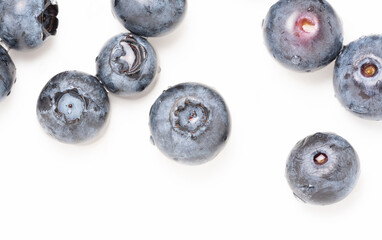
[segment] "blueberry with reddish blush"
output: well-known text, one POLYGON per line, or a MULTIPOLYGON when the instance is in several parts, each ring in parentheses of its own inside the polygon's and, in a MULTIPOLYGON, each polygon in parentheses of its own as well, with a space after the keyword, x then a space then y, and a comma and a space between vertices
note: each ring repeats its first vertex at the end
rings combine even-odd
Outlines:
POLYGON ((271 7, 263 23, 263 27, 265 43, 268 49, 275 59, 288 68, 293 70, 306 72, 315 71, 327 65, 335 59, 341 51, 343 39, 341 22, 330 4, 324 0, 280 0, 271 7))
POLYGON ((39 97, 37 105, 37 113, 38 119, 41 125, 46 131, 50 135, 60 141, 67 143, 77 143, 86 142, 94 138, 100 133, 104 126, 108 117, 110 107, 108 95, 106 91, 98 80, 93 76, 83 73, 75 71, 67 71, 56 75, 46 84, 39 97))
POLYGON ((156 52, 148 41, 144 38, 131 33, 124 33, 116 36, 109 40, 102 49, 96 60, 97 68, 97 76, 99 79, 109 91, 120 96, 127 97, 138 97, 148 92, 154 84, 159 70, 158 62, 156 52))
POLYGON ((193 83, 183 83, 170 88, 161 94, 151 108, 150 113, 150 128, 153 142, 166 156, 179 162, 191 165, 196 165, 204 163, 214 158, 221 150, 227 141, 230 131, 230 116, 226 105, 222 97, 214 90, 204 85, 193 83))
POLYGON ((345 47, 337 59, 335 65, 333 83, 337 99, 339 100, 344 107, 353 113, 362 118, 373 120, 382 120, 382 48, 382 35, 373 35, 371 36, 363 37, 356 41, 352 42, 345 47))
POLYGON ((297 143, 291 152, 286 165, 286 178, 296 197, 304 202, 319 205, 326 205, 335 203, 342 200, 351 192, 355 185, 359 176, 360 166, 358 157, 352 146, 344 138, 332 133, 317 133, 307 137, 297 143))

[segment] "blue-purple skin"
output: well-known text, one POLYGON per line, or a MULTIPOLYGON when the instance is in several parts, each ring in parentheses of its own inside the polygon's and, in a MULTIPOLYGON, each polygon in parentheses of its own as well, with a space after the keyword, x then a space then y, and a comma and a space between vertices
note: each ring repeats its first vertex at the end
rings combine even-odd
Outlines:
POLYGON ((58 25, 58 21, 57 17, 58 13, 58 7, 55 0, 0 0, 0 37, 5 44, 10 48, 20 50, 24 50, 33 49, 41 45, 45 40, 45 39, 51 35, 55 35, 58 25))
POLYGON ((186 0, 112 0, 112 5, 113 13, 125 28, 138 35, 146 37, 155 37, 164 35, 170 32, 183 20, 187 6, 186 0))
POLYGON ((356 41, 350 43, 349 45, 345 46, 335 63, 333 83, 335 92, 337 98, 345 108, 360 117, 371 120, 382 120, 382 47, 382 35, 373 35, 371 36, 363 37, 356 41))
POLYGON ((97 71, 97 76, 99 79, 109 91, 120 96, 127 97, 138 97, 148 92, 154 84, 159 70, 158 62, 156 52, 146 39, 130 33, 124 33, 114 37, 107 42, 96 59, 97 71))
POLYGON ((150 109, 150 128, 153 142, 165 155, 174 160, 189 165, 196 165, 204 163, 216 157, 226 143, 229 137, 231 122, 228 109, 223 99, 217 92, 206 86, 195 83, 183 83, 170 88, 162 93, 150 109))
POLYGON ((317 133, 303 139, 297 143, 291 152, 286 165, 286 177, 291 188, 295 196, 306 203, 321 205, 326 205, 338 202, 345 198, 353 189, 359 177, 360 167, 358 156, 352 146, 344 138, 332 133, 317 133))
POLYGON ((342 26, 339 18, 329 3, 324 0, 280 0, 271 7, 263 23, 264 38, 266 46, 276 60, 289 69, 302 72, 309 72, 317 70, 327 65, 337 57, 341 50, 343 41, 342 26))
POLYGON ((4 48, 0 46, 0 101, 1 101, 7 96, 10 94, 12 86, 16 80, 16 69, 14 64, 8 53, 4 48))
POLYGON ((77 143, 88 142, 96 137, 102 130, 107 120, 109 114, 110 106, 108 95, 106 91, 98 80, 93 76, 83 73, 75 71, 68 71, 57 74, 49 81, 43 89, 38 99, 37 108, 37 116, 41 125, 46 131, 50 135, 62 142, 69 143, 77 143))

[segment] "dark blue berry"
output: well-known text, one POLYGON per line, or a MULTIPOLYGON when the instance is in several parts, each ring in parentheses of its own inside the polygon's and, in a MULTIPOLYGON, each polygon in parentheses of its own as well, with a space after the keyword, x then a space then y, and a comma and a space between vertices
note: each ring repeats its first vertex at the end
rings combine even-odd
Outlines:
POLYGON ((342 47, 343 40, 341 23, 332 7, 324 0, 280 0, 271 7, 263 23, 264 37, 266 45, 273 57, 286 67, 298 71, 313 71, 321 68, 327 65, 337 57, 342 47))
POLYGON ((125 27, 128 30, 140 36, 151 37, 163 35, 174 29, 183 19, 186 9, 186 0, 112 0, 113 11, 115 15, 125 27))
POLYGON ((77 143, 87 141, 94 138, 103 128, 107 119, 110 107, 108 94, 96 77, 84 73, 73 71, 67 71, 54 76, 46 85, 40 94, 37 105, 37 115, 41 125, 49 134, 60 141, 68 143, 77 143))
POLYGON ((109 91, 118 95, 128 97, 134 97, 138 96, 148 91, 155 81, 159 68, 157 60, 157 56, 155 51, 146 39, 130 33, 125 33, 114 37, 106 43, 96 60, 98 77, 109 91))
POLYGON ((55 0, 0 0, 0 38, 11 48, 20 50, 27 49, 32 49, 41 45, 48 36, 56 34, 56 30, 58 26, 58 21, 57 17, 58 13, 58 7, 55 0))
POLYGON ((164 154, 173 159, 180 162, 194 165, 206 162, 214 158, 221 150, 227 141, 230 131, 230 116, 226 105, 222 97, 215 91, 205 86, 194 83, 183 83, 170 88, 164 92, 156 101, 153 105, 150 112, 150 127, 153 141, 156 145, 164 154))
POLYGON ((351 145, 344 138, 332 133, 317 133, 307 137, 297 143, 291 152, 286 165, 286 175, 288 182, 296 197, 307 203, 322 205, 332 204, 345 198, 353 189, 357 181, 360 170, 360 166, 357 154, 351 145))
POLYGON ((337 97, 344 107, 359 116, 363 118, 374 120, 382 120, 382 48, 382 35, 375 35, 364 37, 345 46, 343 50, 336 61, 334 75, 334 87, 337 97))
POLYGON ((10 94, 11 90, 12 87, 16 79, 16 69, 14 64, 8 53, 4 48, 0 46, 0 101, 10 94))

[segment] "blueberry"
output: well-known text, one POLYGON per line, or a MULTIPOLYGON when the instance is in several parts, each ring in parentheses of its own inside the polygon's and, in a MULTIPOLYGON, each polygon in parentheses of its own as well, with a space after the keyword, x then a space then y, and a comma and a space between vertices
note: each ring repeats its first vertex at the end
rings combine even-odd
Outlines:
POLYGON ((0 46, 0 101, 10 94, 11 90, 12 87, 16 79, 16 69, 14 64, 12 60, 5 49, 4 48, 0 46))
POLYGON ((382 35, 374 35, 361 38, 344 47, 335 64, 333 83, 335 91, 337 97, 344 107, 360 117, 373 120, 382 120, 382 48, 382 35))
POLYGON ((58 26, 58 21, 57 17, 58 11, 58 7, 55 0, 0 0, 0 38, 11 48, 20 50, 36 48, 41 45, 48 36, 56 34, 56 30, 58 26))
POLYGON ((228 109, 224 101, 220 95, 209 87, 194 83, 183 83, 170 88, 161 95, 153 105, 150 111, 150 128, 153 141, 162 152, 170 158, 180 162, 192 165, 201 164, 213 159, 220 151, 227 141, 230 131, 230 117, 228 109))
POLYGON ((142 93, 147 92, 149 86, 153 83, 156 78, 159 67, 158 66, 156 53, 150 44, 146 39, 130 33, 126 33, 114 37, 106 43, 96 60, 97 68, 97 76, 103 83, 110 92, 123 96, 130 97, 140 96, 142 93))
POLYGON ((359 162, 357 154, 351 145, 344 138, 332 133, 317 133, 307 137, 297 143, 291 152, 286 167, 286 176, 290 186, 296 196, 304 202, 313 204, 324 205, 335 203, 345 198, 351 192, 357 181, 359 174, 359 162))
POLYGON ((186 9, 186 0, 112 0, 112 3, 114 14, 124 26, 128 30, 140 36, 151 37, 163 35, 171 31, 183 20, 186 9))
POLYGON ((265 42, 268 49, 275 59, 288 68, 298 71, 305 71, 307 72, 317 70, 327 65, 337 57, 342 47, 343 40, 341 23, 332 7, 324 0, 280 0, 271 7, 263 23, 263 27, 265 42))
POLYGON ((88 141, 96 136, 104 126, 107 119, 110 107, 108 96, 106 91, 102 86, 98 79, 90 75, 75 71, 67 71, 56 75, 49 81, 43 89, 39 97, 37 105, 37 115, 40 123, 46 132, 60 141, 68 143, 76 143, 88 141))

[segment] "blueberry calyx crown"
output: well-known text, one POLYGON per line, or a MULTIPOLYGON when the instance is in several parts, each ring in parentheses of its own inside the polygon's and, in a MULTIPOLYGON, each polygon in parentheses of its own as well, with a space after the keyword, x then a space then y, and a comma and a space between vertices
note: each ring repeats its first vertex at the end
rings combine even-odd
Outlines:
POLYGON ((55 97, 55 101, 56 105, 55 111, 59 116, 63 116, 67 124, 74 124, 78 123, 81 118, 83 114, 89 106, 89 99, 85 97, 79 93, 78 89, 74 88, 64 92, 60 92, 56 93, 55 97))
POLYGON ((202 134, 207 128, 209 121, 210 117, 210 113, 209 109, 205 106, 198 100, 189 98, 185 98, 180 100, 174 107, 170 117, 172 124, 174 130, 179 133, 183 135, 185 134, 192 137, 190 139, 196 139, 196 137, 202 134))
POLYGON ((313 160, 315 164, 321 166, 327 163, 329 159, 328 160, 328 156, 325 153, 319 152, 318 153, 314 155, 313 160))
POLYGON ((147 56, 147 50, 136 40, 132 34, 129 34, 118 43, 114 48, 111 53, 110 62, 110 66, 112 67, 113 71, 121 75, 129 75, 127 76, 135 75, 139 75, 141 71, 143 65, 146 60, 147 56))
POLYGON ((49 0, 45 0, 44 3, 44 7, 43 11, 37 18, 38 21, 42 24, 43 28, 43 35, 42 37, 44 41, 48 36, 56 34, 59 21, 58 20, 57 16, 59 11, 58 10, 58 5, 54 2, 56 1, 49 0))

